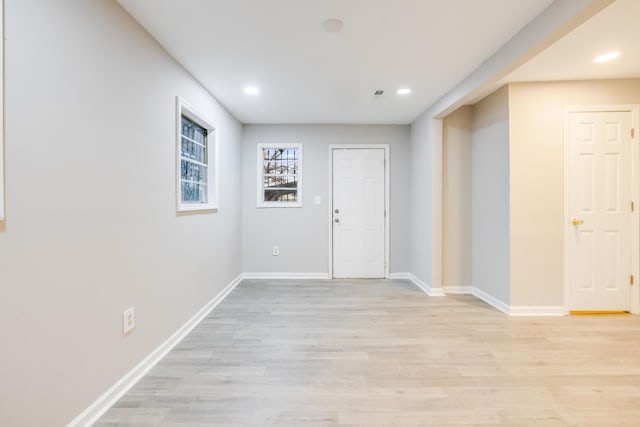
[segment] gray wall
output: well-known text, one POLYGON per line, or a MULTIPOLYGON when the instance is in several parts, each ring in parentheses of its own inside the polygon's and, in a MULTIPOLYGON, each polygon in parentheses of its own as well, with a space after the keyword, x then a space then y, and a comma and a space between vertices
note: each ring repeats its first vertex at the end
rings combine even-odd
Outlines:
POLYGON ((433 251, 432 224, 433 173, 432 164, 434 160, 433 153, 433 143, 432 134, 433 122, 427 111, 411 125, 410 151, 411 155, 410 165, 411 193, 411 209, 410 214, 411 228, 410 251, 410 272, 422 281, 431 286, 432 282, 433 251))
POLYGON ((181 326, 241 272, 240 237, 241 125, 158 46, 115 2, 108 0, 79 1, 5 0, 6 173, 7 219, 0 230, 0 323, 3 327, 0 361, 0 426, 59 426, 69 422, 181 326), (177 216, 175 212, 175 95, 180 95, 210 118, 220 128, 220 209, 217 213, 177 216), (137 328, 129 337, 122 336, 122 312, 135 305, 137 328))
POLYGON ((410 203, 409 156, 409 126, 325 125, 245 125, 243 133, 243 206, 242 213, 243 271, 250 273, 328 273, 328 230, 330 218, 328 211, 328 145, 333 144, 390 144, 390 272, 409 272, 409 207, 410 203), (303 208, 256 208, 257 186, 256 145, 260 142, 303 142, 303 208), (280 246, 280 255, 276 257, 270 254, 273 245, 280 246), (314 198, 318 194, 321 198, 321 205, 314 205, 314 198))
POLYGON ((504 87, 481 101, 474 106, 472 144, 472 278, 474 286, 506 304, 510 305, 510 258, 509 153, 509 109, 508 88, 504 87))

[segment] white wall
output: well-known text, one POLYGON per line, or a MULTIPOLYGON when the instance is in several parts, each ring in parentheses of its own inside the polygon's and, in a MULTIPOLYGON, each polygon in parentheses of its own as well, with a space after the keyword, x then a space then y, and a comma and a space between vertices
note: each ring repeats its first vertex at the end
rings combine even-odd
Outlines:
POLYGON ((410 193, 409 168, 409 127, 388 125, 375 126, 359 125, 245 125, 243 132, 243 216, 242 224, 244 273, 328 273, 328 230, 330 218, 328 210, 328 145, 333 144, 390 144, 390 272, 409 272, 409 201, 410 193), (303 142, 303 208, 256 208, 257 188, 256 145, 260 142, 303 142), (275 257, 270 254, 274 244, 280 247, 280 255, 275 257), (321 198, 321 205, 315 205, 313 199, 318 194, 321 198))
POLYGON ((467 287, 472 286, 471 268, 472 252, 471 238, 472 234, 472 130, 473 106, 463 106, 443 119, 443 273, 443 283, 445 290, 455 287, 467 287))
POLYGON ((6 174, 7 221, 0 233, 0 323, 3 327, 0 357, 0 426, 64 426, 175 331, 241 272, 240 237, 241 125, 158 46, 115 2, 108 0, 79 1, 5 0, 6 174), (175 212, 175 95, 182 96, 211 119, 220 128, 220 212, 178 217, 175 212), (136 307, 137 329, 131 336, 122 337, 122 311, 131 306, 136 307))
POLYGON ((510 257, 509 154, 509 95, 507 87, 503 87, 474 106, 472 145, 472 272, 473 286, 506 304, 510 305, 510 257))

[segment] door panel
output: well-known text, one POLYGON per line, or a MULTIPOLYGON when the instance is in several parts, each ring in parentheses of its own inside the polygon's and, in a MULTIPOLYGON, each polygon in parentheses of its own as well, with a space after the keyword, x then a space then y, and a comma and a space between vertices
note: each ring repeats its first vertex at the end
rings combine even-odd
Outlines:
POLYGON ((385 195, 384 149, 379 149, 332 149, 333 173, 332 182, 333 204, 333 276, 337 278, 383 278, 385 274, 385 221, 384 217, 385 195))
POLYGON ((569 298, 569 310, 630 310, 631 242, 630 238, 631 226, 631 114, 627 112, 574 112, 569 115, 568 168, 568 211, 571 218, 567 251, 569 298))

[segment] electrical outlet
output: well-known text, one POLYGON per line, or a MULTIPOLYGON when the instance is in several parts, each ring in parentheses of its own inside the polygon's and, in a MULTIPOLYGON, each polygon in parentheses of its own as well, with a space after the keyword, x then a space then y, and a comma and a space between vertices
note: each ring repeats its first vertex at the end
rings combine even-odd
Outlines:
POLYGON ((279 256, 279 246, 273 246, 272 253, 273 256, 279 256))
POLYGON ((135 316, 134 307, 131 307, 123 312, 123 334, 126 335, 130 334, 134 329, 135 327, 135 316))

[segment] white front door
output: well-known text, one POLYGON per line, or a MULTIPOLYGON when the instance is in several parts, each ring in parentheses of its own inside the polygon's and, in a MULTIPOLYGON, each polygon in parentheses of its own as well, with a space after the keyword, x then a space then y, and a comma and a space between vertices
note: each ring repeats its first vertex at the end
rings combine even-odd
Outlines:
POLYGON ((567 255, 568 307, 569 311, 594 310, 629 311, 631 302, 632 246, 631 238, 632 202, 632 155, 631 138, 632 114, 628 111, 601 111, 597 112, 568 112, 568 154, 567 189, 568 193, 567 222, 567 255))
POLYGON ((379 149, 333 149, 332 183, 333 251, 333 278, 385 278, 385 149, 379 149))

